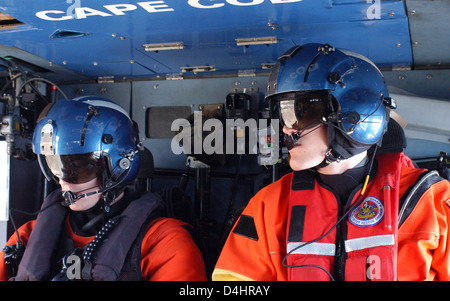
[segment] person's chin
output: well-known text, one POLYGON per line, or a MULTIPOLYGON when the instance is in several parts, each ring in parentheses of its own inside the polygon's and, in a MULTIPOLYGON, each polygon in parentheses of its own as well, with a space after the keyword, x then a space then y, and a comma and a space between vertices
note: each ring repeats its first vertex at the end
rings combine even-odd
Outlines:
POLYGON ((293 171, 297 171, 306 170, 314 167, 320 164, 323 160, 308 160, 303 157, 306 155, 292 155, 291 153, 291 158, 289 162, 290 166, 293 171))
POLYGON ((83 211, 88 210, 95 206, 98 202, 100 199, 99 197, 89 196, 91 197, 83 198, 82 198, 78 200, 73 204, 68 207, 73 211, 83 211))

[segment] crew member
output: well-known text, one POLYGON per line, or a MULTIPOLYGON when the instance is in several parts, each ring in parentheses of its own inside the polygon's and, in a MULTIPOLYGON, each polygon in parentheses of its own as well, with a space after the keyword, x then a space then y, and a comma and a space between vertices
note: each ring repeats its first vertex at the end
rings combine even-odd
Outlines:
POLYGON ((388 127, 390 109, 395 108, 395 103, 389 96, 382 74, 370 60, 357 53, 320 44, 307 44, 293 47, 280 57, 270 74, 267 99, 273 118, 279 118, 285 135, 285 144, 289 150, 292 172, 264 188, 253 197, 234 226, 223 249, 213 272, 212 280, 450 280, 449 226, 450 206, 450 184, 435 172, 415 168, 411 160, 400 151, 385 151, 381 142, 388 127))
POLYGON ((44 201, 36 219, 23 225, 12 235, 2 253, 0 263, 0 279, 5 280, 195 280, 207 280, 202 256, 187 229, 189 225, 175 219, 159 217, 161 198, 152 192, 138 193, 129 185, 137 176, 140 164, 142 147, 139 142, 137 127, 122 108, 112 101, 97 97, 83 97, 72 100, 59 100, 48 105, 41 113, 33 137, 33 150, 37 154, 42 171, 49 180, 53 179, 60 183, 61 188, 49 194, 44 201))

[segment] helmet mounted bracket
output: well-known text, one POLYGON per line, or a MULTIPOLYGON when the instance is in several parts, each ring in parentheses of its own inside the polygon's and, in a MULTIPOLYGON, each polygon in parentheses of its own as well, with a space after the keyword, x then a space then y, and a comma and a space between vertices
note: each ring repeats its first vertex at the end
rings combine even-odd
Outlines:
POLYGON ((54 134, 53 121, 48 119, 48 123, 43 126, 41 132, 41 138, 40 145, 41 153, 44 155, 52 155, 54 154, 54 150, 55 148, 53 144, 53 138, 54 134))
POLYGON ((80 146, 84 146, 87 129, 88 126, 93 116, 98 117, 100 116, 99 112, 99 108, 97 108, 91 105, 89 105, 88 108, 87 117, 85 121, 84 125, 81 132, 80 146))

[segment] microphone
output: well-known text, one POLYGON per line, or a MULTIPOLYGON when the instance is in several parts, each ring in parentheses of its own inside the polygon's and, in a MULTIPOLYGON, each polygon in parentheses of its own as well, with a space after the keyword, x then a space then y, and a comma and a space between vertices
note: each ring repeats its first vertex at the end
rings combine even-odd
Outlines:
MULTIPOLYGON (((68 206, 69 206, 73 204, 80 199, 93 195, 100 193, 102 193, 105 191, 100 189, 95 191, 79 195, 76 194, 80 192, 78 192, 74 193, 70 191, 64 191, 62 194, 64 201, 63 205, 68 206)), ((87 188, 89 189, 93 188, 92 186, 91 188, 87 188)), ((81 192, 85 190, 80 191, 81 192)))
POLYGON ((323 121, 321 121, 317 123, 312 123, 306 126, 300 130, 296 132, 294 132, 288 135, 286 134, 284 135, 284 139, 283 141, 288 150, 292 149, 298 142, 299 139, 313 132, 318 129, 326 123, 323 121), (307 130, 313 128, 313 127, 318 126, 305 134, 302 134, 307 130))
POLYGON ((297 143, 300 138, 301 138, 301 134, 299 133, 293 133, 289 135, 284 134, 284 144, 287 148, 289 150, 293 148, 297 143))

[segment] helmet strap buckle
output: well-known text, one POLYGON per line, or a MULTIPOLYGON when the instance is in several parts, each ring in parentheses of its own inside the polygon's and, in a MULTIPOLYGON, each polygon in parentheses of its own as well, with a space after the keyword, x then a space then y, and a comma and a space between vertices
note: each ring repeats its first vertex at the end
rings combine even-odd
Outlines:
POLYGON ((325 157, 325 159, 328 164, 336 162, 336 163, 340 163, 342 158, 342 156, 333 154, 333 149, 331 148, 326 152, 325 157))

